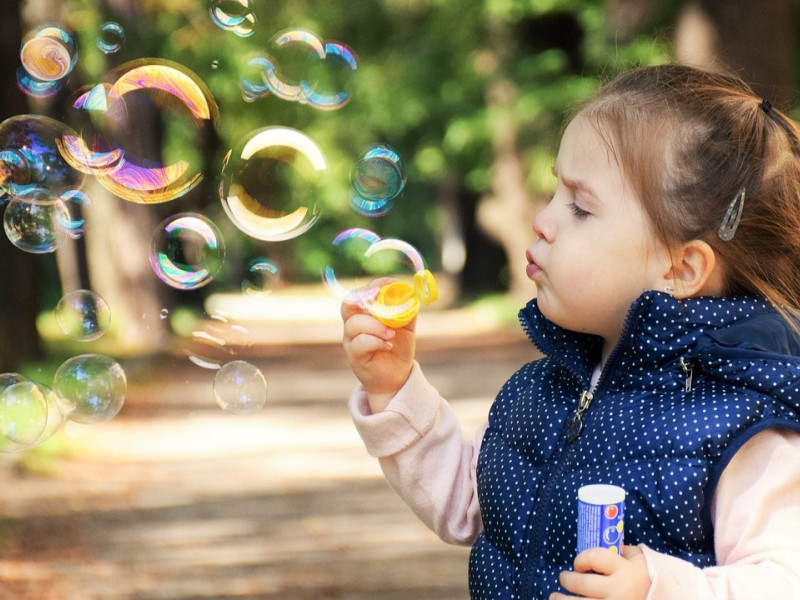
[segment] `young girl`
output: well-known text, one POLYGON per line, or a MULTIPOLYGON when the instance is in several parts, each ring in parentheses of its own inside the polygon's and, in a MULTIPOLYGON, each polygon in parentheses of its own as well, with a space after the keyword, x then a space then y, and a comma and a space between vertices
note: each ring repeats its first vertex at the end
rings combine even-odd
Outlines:
POLYGON ((558 184, 553 199, 533 220, 537 240, 527 251, 527 275, 536 283, 536 297, 519 313, 522 326, 545 358, 524 365, 500 391, 475 441, 464 440, 449 406, 427 382, 414 358, 414 324, 391 330, 351 303, 343 303, 344 351, 361 384, 350 400, 353 418, 370 454, 378 457, 388 481, 427 525, 447 542, 472 543, 469 572, 471 598, 480 599, 782 600, 800 597, 800 330, 792 314, 800 305, 800 132, 793 122, 734 78, 677 65, 633 69, 612 82, 581 108, 565 130, 554 169, 558 184), (592 483, 614 484, 627 489, 624 557, 598 547, 576 555, 577 488, 592 483))

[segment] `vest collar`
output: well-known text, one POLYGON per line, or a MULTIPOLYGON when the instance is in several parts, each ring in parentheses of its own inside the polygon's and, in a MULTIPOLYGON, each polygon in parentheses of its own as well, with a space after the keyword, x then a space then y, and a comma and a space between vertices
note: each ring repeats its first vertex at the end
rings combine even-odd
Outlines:
MULTIPOLYGON (((628 374, 661 368, 682 358, 692 359, 698 351, 698 340, 704 338, 700 345, 704 352, 715 353, 719 342, 715 339, 721 336, 726 344, 740 343, 748 344, 747 337, 755 329, 761 332, 760 343, 774 345, 774 326, 781 320, 779 315, 762 300, 751 297, 721 298, 705 297, 677 300, 668 294, 656 291, 647 291, 635 300, 629 309, 622 333, 601 376, 601 381, 618 382, 628 374), (771 327, 766 330, 754 324, 766 319, 770 320, 771 327)), ((534 297, 519 313, 521 325, 536 347, 545 355, 561 363, 578 377, 584 387, 588 387, 593 367, 599 362, 602 342, 598 336, 567 330, 556 325, 543 316, 534 297)), ((790 348, 776 348, 777 352, 794 354, 790 348)), ((796 336, 788 335, 797 348, 796 336)))

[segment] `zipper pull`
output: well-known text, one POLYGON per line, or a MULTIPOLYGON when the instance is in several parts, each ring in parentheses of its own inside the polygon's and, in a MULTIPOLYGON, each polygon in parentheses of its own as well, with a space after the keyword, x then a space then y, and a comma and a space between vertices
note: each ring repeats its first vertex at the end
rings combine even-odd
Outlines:
POLYGON ((682 370, 686 376, 685 386, 684 390, 686 393, 690 392, 692 388, 693 370, 693 366, 692 362, 681 357, 679 360, 680 364, 682 370))
POLYGON ((583 415, 589 407, 593 399, 593 394, 590 390, 586 390, 581 393, 578 404, 578 407, 575 413, 568 421, 566 425, 566 433, 567 441, 571 442, 577 439, 580 435, 583 429, 583 423, 582 419, 583 415))

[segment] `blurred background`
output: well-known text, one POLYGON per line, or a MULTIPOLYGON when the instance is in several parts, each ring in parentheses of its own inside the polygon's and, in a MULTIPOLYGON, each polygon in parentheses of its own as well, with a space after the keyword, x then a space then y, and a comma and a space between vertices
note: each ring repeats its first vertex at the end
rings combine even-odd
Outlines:
POLYGON ((460 414, 467 436, 483 420, 494 393, 521 363, 536 356, 516 327, 516 309, 536 293, 524 273, 524 249, 532 242, 531 218, 555 187, 551 170, 564 120, 603 81, 632 66, 673 61, 735 71, 778 107, 797 117, 799 3, 781 0, 754 5, 744 0, 355 0, 348 2, 245 0, 4 0, 0 36, 0 209, 5 212, 0 251, 0 596, 11 598, 466 598, 466 549, 447 548, 413 518, 387 487, 350 426, 345 400, 354 384, 338 346, 340 293, 379 275, 411 277, 423 261, 437 281, 441 298, 419 312, 420 360, 460 414), (105 381, 109 366, 124 389, 110 392, 111 406, 83 405, 41 425, 21 408, 31 389, 46 399, 67 375, 81 385, 74 358, 101 357, 86 377, 105 381), (66 215, 67 226, 55 227, 30 207, 66 215), (365 260, 378 240, 390 241, 383 259, 365 260))

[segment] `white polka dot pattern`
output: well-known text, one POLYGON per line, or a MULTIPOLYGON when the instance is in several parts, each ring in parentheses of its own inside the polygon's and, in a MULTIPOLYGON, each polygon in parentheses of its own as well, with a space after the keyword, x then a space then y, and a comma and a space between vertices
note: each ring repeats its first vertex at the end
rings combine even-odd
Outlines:
POLYGON ((505 383, 493 404, 478 463, 478 489, 484 528, 470 556, 470 590, 472 599, 504 599, 545 598, 558 588, 557 573, 571 566, 576 546, 577 488, 588 483, 617 484, 627 489, 625 543, 641 543, 701 566, 714 565, 713 534, 709 505, 718 477, 736 450, 753 434, 769 426, 800 427, 800 345, 780 316, 763 302, 752 298, 719 299, 701 298, 679 301, 659 292, 647 292, 632 305, 623 334, 598 381, 593 400, 583 419, 585 428, 575 442, 567 443, 563 426, 576 410, 579 393, 589 388, 592 369, 599 360, 600 338, 559 329, 539 313, 534 299, 520 314, 523 327, 546 358, 525 365, 505 383), (688 391, 681 359, 691 366, 691 387, 688 391))

